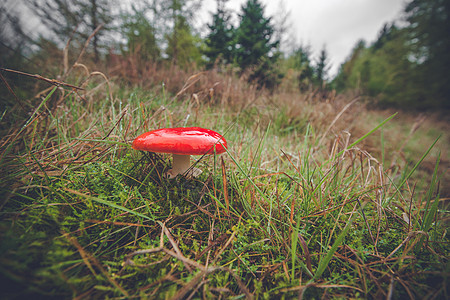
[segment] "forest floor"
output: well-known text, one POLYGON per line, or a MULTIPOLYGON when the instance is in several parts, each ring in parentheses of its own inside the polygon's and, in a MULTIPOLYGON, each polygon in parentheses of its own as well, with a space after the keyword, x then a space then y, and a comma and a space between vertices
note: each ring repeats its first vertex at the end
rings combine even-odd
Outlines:
POLYGON ((157 76, 138 75, 148 80, 124 82, 119 69, 106 76, 99 72, 73 75, 69 81, 85 89, 77 90, 63 86, 46 89, 28 105, 33 109, 22 119, 14 119, 6 110, 1 119, 3 131, 0 152, 1 183, 0 218, 0 256, 1 298, 14 299, 34 296, 48 299, 75 298, 158 298, 165 299, 302 297, 307 298, 448 299, 449 251, 448 221, 450 120, 442 114, 370 109, 361 97, 313 91, 300 94, 287 88, 271 93, 258 89, 238 78, 212 71, 190 74, 175 69, 161 70, 157 76), (203 126, 221 133, 229 143, 227 152, 218 156, 193 157, 192 162, 204 172, 197 178, 166 179, 165 173, 172 163, 170 155, 138 152, 130 147, 136 136, 153 128, 203 126))

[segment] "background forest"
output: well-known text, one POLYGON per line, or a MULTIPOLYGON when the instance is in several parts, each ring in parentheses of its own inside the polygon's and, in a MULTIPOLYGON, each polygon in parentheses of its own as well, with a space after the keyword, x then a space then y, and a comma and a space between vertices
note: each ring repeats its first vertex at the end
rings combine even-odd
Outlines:
POLYGON ((206 26, 198 25, 202 0, 36 0, 8 1, 0 3, 0 299, 430 299, 450 299, 449 278, 450 123, 448 116, 450 88, 450 0, 408 0, 398 21, 383 25, 375 42, 359 41, 333 76, 327 47, 313 49, 309 44, 296 43, 289 25, 290 13, 282 9, 275 16, 268 15, 261 0, 246 0, 238 11, 230 11, 228 0, 217 0, 206 26), (134 137, 157 128, 201 126, 219 132, 229 142, 226 154, 191 157, 191 163, 203 171, 196 179, 182 175, 170 180, 166 175, 173 159, 167 154, 138 151, 131 147, 134 137))
MULTIPOLYGON (((325 45, 317 59, 311 59, 312 48, 306 44, 297 45, 287 42, 294 40, 295 33, 289 30, 289 12, 283 12, 278 16, 267 16, 260 1, 248 1, 236 15, 227 9, 227 1, 217 0, 217 8, 206 28, 198 28, 196 17, 203 2, 197 0, 148 1, 134 1, 128 7, 116 0, 79 0, 70 2, 59 0, 34 0, 1 6, 0 17, 3 25, 0 33, 1 65, 6 68, 42 73, 54 78, 58 73, 48 61, 56 58, 53 54, 69 43, 69 61, 74 59, 90 35, 95 32, 87 50, 93 62, 99 65, 112 67, 114 58, 134 58, 137 66, 143 66, 147 62, 153 62, 166 67, 174 64, 182 68, 210 69, 216 67, 236 69, 238 77, 244 73, 249 81, 272 90, 279 87, 283 80, 301 91, 316 89, 336 90, 340 92, 351 90, 368 97, 368 101, 372 104, 410 109, 446 109, 450 107, 449 51, 450 47, 449 2, 444 0, 433 1, 425 0, 409 1, 405 7, 403 16, 397 21, 383 26, 376 41, 370 44, 362 40, 356 44, 345 62, 340 66, 338 74, 332 78, 328 75, 329 68, 328 55, 325 45), (26 27, 28 19, 21 11, 27 12, 32 18, 46 25, 37 30, 26 27)), ((21 89, 31 91, 25 87, 21 89)))

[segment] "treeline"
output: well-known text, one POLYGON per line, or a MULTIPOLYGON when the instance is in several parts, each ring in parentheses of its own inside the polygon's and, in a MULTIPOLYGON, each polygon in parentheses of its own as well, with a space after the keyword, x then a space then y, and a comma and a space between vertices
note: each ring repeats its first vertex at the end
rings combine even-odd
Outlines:
POLYGON ((54 49, 62 49, 70 41, 70 51, 75 55, 93 32, 88 50, 94 62, 105 62, 110 54, 138 58, 141 67, 145 62, 168 63, 182 67, 215 68, 222 68, 237 70, 237 75, 257 84, 261 88, 275 89, 288 70, 293 70, 300 89, 305 90, 314 85, 322 86, 329 68, 327 54, 324 48, 318 61, 311 61, 311 47, 304 45, 298 46, 288 54, 281 52, 281 41, 286 35, 286 26, 287 13, 278 24, 272 16, 267 16, 264 5, 258 0, 248 0, 241 7, 239 12, 233 12, 227 8, 227 0, 216 0, 216 8, 203 32, 196 31, 194 24, 201 6, 201 0, 173 0, 167 1, 147 0, 133 1, 131 7, 119 8, 119 0, 76 0, 72 1, 52 0, 31 0, 24 3, 46 26, 48 32, 33 40, 22 31, 21 17, 6 17, 10 32, 1 31, 2 45, 10 55, 2 55, 2 65, 21 68, 20 63, 32 61, 36 63, 47 54, 54 59, 59 56, 54 49), (28 51, 30 45, 37 46, 38 50, 28 51))
POLYGON ((341 65, 339 72, 333 82, 333 86, 339 91, 350 89, 357 89, 362 94, 376 98, 379 105, 411 109, 450 109, 450 0, 413 0, 406 5, 402 19, 398 21, 401 25, 394 23, 384 25, 376 41, 369 45, 365 41, 360 41, 356 44, 346 62, 341 65))
POLYGON ((69 41, 73 56, 84 47, 86 40, 91 39, 87 51, 95 64, 107 64, 110 54, 136 58, 143 67, 146 62, 175 64, 180 67, 212 68, 237 70, 238 75, 256 84, 261 88, 276 89, 282 81, 291 80, 296 88, 302 92, 309 90, 355 90, 382 105, 422 109, 450 108, 449 55, 450 9, 448 0, 411 0, 406 7, 401 26, 394 23, 384 25, 378 38, 372 45, 362 41, 356 45, 347 60, 342 64, 336 77, 332 79, 328 77, 329 63, 325 45, 317 59, 312 59, 312 48, 307 45, 296 45, 288 51, 283 50, 282 44, 288 35, 286 22, 288 15, 267 16, 261 0, 247 0, 241 7, 239 12, 232 12, 227 7, 228 0, 216 0, 217 7, 203 32, 198 32, 194 26, 202 0, 147 0, 133 1, 131 7, 121 7, 120 0, 30 0, 22 3, 46 26, 46 32, 38 36, 30 37, 30 33, 24 31, 23 18, 4 5, 0 11, 0 20, 5 26, 0 30, 1 66, 19 69, 32 68, 41 73, 50 66, 42 62, 62 56, 61 51, 69 41))

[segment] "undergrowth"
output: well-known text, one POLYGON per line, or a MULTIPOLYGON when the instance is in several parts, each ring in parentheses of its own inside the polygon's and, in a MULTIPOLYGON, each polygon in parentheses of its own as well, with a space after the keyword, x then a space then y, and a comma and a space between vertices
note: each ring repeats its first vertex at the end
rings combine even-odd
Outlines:
POLYGON ((437 135, 412 162, 402 163, 403 152, 392 152, 388 125, 396 120, 397 115, 385 116, 370 128, 359 119, 369 114, 361 104, 349 109, 351 102, 335 98, 316 103, 305 98, 288 101, 279 95, 260 94, 243 103, 227 103, 228 96, 219 101, 212 94, 188 92, 203 74, 187 78, 186 84, 178 94, 167 91, 164 84, 150 90, 139 88, 119 88, 109 81, 75 92, 60 87, 43 93, 33 112, 15 126, 7 116, 2 121, 11 124, 1 140, 0 269, 3 298, 164 298, 272 298, 276 297, 400 299, 407 298, 448 298, 447 278, 448 272, 447 199, 440 197, 441 178, 440 155, 436 150, 437 135), (230 147, 225 155, 214 157, 197 157, 196 166, 204 170, 200 177, 167 179, 165 173, 170 166, 170 157, 132 150, 130 144, 137 135, 151 129, 178 126, 202 126, 223 133, 230 147), (419 183, 414 174, 433 152, 434 168, 419 183))

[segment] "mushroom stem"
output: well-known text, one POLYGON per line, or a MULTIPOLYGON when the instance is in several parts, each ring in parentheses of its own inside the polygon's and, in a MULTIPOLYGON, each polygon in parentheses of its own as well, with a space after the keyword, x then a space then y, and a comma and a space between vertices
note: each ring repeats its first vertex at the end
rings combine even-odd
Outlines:
POLYGON ((178 174, 182 174, 186 172, 189 168, 190 164, 190 155, 181 155, 173 154, 172 169, 168 171, 168 174, 169 178, 173 178, 177 176, 178 174))
MULTIPOLYGON (((178 174, 185 174, 188 169, 190 168, 190 155, 181 155, 173 154, 172 169, 167 172, 168 177, 171 179, 171 178, 175 178, 178 174)), ((190 170, 188 174, 186 174, 189 178, 191 176, 196 177, 202 173, 202 171, 198 169, 193 167, 192 170, 190 170)))

